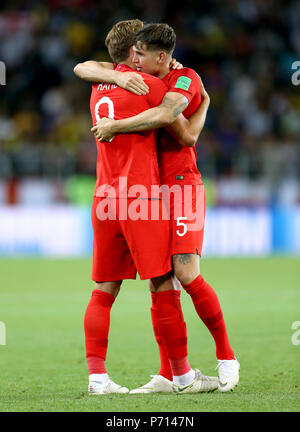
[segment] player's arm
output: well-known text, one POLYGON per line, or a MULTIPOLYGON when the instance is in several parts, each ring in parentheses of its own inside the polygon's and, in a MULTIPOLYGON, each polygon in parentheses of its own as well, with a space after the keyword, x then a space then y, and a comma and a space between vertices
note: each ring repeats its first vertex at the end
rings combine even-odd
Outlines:
POLYGON ((147 110, 135 116, 119 120, 113 120, 105 118, 101 119, 91 130, 100 141, 107 141, 115 135, 119 133, 125 133, 136 132, 155 129, 168 126, 173 123, 176 119, 188 105, 189 102, 187 98, 181 94, 176 92, 167 92, 164 97, 162 103, 158 106, 147 110))
POLYGON ((77 64, 73 70, 76 76, 86 81, 93 82, 105 82, 115 84, 138 95, 144 95, 148 93, 149 89, 148 85, 144 82, 143 77, 139 74, 135 72, 123 72, 115 70, 112 63, 104 62, 98 62, 91 60, 85 62, 77 64))
POLYGON ((74 68, 73 71, 75 75, 82 79, 86 81, 93 82, 102 82, 102 80, 106 82, 111 82, 106 80, 109 79, 111 73, 114 67, 112 63, 106 62, 98 62, 93 60, 89 60, 82 63, 78 63, 74 68))
POLYGON ((195 145, 202 130, 204 126, 206 118, 207 112, 210 102, 210 98, 203 85, 201 78, 201 92, 202 100, 200 105, 196 112, 191 116, 187 120, 181 113, 178 117, 168 128, 168 130, 180 144, 184 146, 191 147, 195 145))

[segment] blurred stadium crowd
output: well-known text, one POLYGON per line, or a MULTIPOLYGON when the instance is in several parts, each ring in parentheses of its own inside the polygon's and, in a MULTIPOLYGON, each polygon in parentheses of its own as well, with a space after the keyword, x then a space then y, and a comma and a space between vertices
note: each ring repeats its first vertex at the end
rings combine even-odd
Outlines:
MULTIPOLYGON (((202 78, 211 99, 206 126, 197 144, 199 168, 205 180, 219 185, 219 202, 253 200, 257 203, 271 203, 281 199, 291 203, 300 202, 299 182, 300 178, 300 88, 291 84, 292 63, 300 59, 300 1, 271 0, 187 0, 183 2, 175 0, 112 0, 108 1, 76 0, 48 0, 43 2, 14 0, 2 2, 0 8, 0 58, 7 68, 6 85, 0 87, 0 180, 9 182, 9 202, 14 202, 14 187, 20 179, 50 179, 60 185, 78 176, 95 176, 96 145, 90 131, 91 124, 89 105, 90 86, 74 76, 73 69, 76 63, 90 59, 110 61, 104 43, 105 35, 114 23, 123 19, 139 18, 147 22, 168 22, 177 32, 177 45, 174 56, 186 66, 194 68, 202 78), (279 195, 284 182, 286 191, 279 195)), ((62 202, 72 200, 67 191, 69 186, 63 190, 59 187, 53 199, 62 202)))

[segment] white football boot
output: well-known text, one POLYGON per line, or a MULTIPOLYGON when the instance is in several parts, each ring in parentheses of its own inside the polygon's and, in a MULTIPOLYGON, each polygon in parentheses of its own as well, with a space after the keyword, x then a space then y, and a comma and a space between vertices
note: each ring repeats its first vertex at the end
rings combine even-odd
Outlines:
POLYGON ((173 382, 160 375, 150 375, 152 378, 148 383, 138 388, 134 389, 129 392, 131 394, 139 394, 160 393, 173 393, 173 382))
POLYGON ((115 394, 122 394, 129 393, 129 392, 128 388, 120 386, 115 383, 109 378, 107 382, 103 383, 95 381, 90 381, 89 384, 88 388, 88 392, 90 395, 94 395, 115 394))
POLYGON ((191 384, 187 385, 178 385, 173 383, 173 389, 175 393, 180 394, 192 393, 211 392, 217 389, 219 385, 219 381, 218 377, 204 376, 199 369, 195 369, 195 379, 191 384))
POLYGON ((217 368, 219 369, 219 391, 222 392, 226 392, 230 390, 233 390, 234 387, 236 387, 239 381, 239 373, 240 365, 236 358, 233 360, 218 360, 219 364, 218 362, 217 368))

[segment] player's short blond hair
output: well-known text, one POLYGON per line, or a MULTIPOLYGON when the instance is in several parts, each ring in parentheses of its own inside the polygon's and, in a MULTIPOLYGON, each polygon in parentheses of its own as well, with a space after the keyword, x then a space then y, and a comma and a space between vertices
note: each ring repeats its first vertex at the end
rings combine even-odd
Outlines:
POLYGON ((126 60, 129 56, 129 52, 130 48, 134 43, 134 38, 135 34, 143 28, 143 22, 137 18, 133 20, 127 20, 121 21, 115 24, 112 28, 107 35, 105 40, 105 44, 114 63, 120 63, 126 60))

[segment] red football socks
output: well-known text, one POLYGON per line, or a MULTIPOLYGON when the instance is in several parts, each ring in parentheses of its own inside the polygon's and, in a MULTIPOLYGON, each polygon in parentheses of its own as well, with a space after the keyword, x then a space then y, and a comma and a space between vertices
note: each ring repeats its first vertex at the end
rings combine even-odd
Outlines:
MULTIPOLYGON (((172 375, 183 375, 190 371, 191 368, 187 359, 187 338, 186 325, 184 321, 180 301, 180 291, 170 290, 155 293, 152 298, 154 313, 151 314, 154 318, 154 326, 156 329, 156 338, 163 341, 165 349, 160 349, 161 361, 161 370, 164 374, 165 377, 171 380, 170 367, 172 371, 172 375), (168 356, 170 368, 168 367, 167 362, 166 355, 168 356)), ((163 345, 161 342, 158 346, 163 345)))
POLYGON ((158 345, 160 358, 160 370, 158 374, 162 376, 171 381, 173 380, 172 369, 169 360, 167 349, 165 343, 158 330, 156 322, 157 321, 156 316, 157 311, 156 310, 156 292, 151 292, 152 301, 151 314, 153 328, 156 341, 158 345))
POLYGON ((183 285, 184 288, 191 297, 198 315, 204 323, 211 333, 215 341, 216 347, 216 354, 218 359, 227 360, 235 359, 234 353, 230 345, 222 312, 218 298, 212 287, 205 281, 200 274, 194 281, 187 285, 183 285))
POLYGON ((108 338, 110 322, 110 311, 115 299, 114 295, 95 289, 92 293, 91 298, 85 313, 84 322, 86 352, 89 374, 101 374, 106 373, 105 364, 108 342, 108 338))

